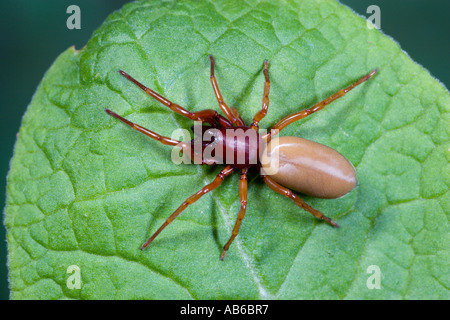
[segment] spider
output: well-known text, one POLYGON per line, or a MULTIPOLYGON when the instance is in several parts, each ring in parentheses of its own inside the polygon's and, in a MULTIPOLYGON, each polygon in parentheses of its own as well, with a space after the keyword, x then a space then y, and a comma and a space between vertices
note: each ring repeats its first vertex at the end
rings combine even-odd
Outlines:
POLYGON ((268 60, 264 61, 263 71, 265 79, 261 110, 256 113, 251 124, 247 126, 235 108, 231 108, 225 103, 218 86, 214 71, 214 57, 210 54, 210 80, 220 108, 225 116, 212 109, 207 109, 196 112, 190 112, 165 98, 136 80, 124 71, 119 70, 120 74, 135 84, 149 95, 175 112, 192 120, 201 122, 201 134, 209 134, 210 140, 198 136, 187 143, 162 136, 126 119, 109 109, 104 109, 107 113, 140 132, 166 145, 181 147, 183 153, 200 160, 199 164, 205 165, 226 164, 225 168, 220 171, 212 182, 188 198, 174 211, 154 234, 142 245, 141 250, 145 249, 172 221, 190 205, 194 203, 204 195, 219 187, 224 179, 235 171, 239 171, 240 177, 239 186, 240 208, 231 236, 224 246, 220 259, 223 260, 227 251, 238 233, 247 208, 247 175, 250 168, 260 169, 262 179, 272 190, 293 200, 295 204, 333 226, 338 228, 338 224, 306 203, 298 196, 293 191, 321 198, 338 198, 350 192, 356 185, 356 172, 351 163, 338 152, 324 145, 298 137, 277 137, 278 132, 294 122, 304 118, 320 110, 370 78, 378 71, 375 69, 352 84, 318 103, 312 107, 287 116, 274 125, 268 133, 259 134, 259 122, 266 116, 269 105, 269 95, 270 83, 268 69, 268 60), (205 151, 213 146, 215 151, 206 156, 205 151))

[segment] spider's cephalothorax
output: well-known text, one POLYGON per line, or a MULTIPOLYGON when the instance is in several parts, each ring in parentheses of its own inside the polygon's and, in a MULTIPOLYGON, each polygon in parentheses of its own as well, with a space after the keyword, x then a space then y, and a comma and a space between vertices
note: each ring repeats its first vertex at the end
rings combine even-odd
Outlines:
POLYGON ((218 126, 202 125, 193 127, 194 134, 197 130, 197 137, 190 142, 189 149, 184 151, 189 153, 191 159, 194 163, 210 165, 215 164, 228 164, 238 169, 249 168, 255 166, 260 166, 260 147, 265 146, 264 142, 258 131, 246 126, 234 126, 226 127, 218 126))
POLYGON ((202 122, 202 125, 192 127, 197 136, 189 142, 181 142, 158 134, 131 122, 106 108, 106 112, 137 130, 166 145, 178 146, 196 163, 206 165, 224 164, 226 165, 212 182, 184 201, 181 205, 148 240, 140 249, 146 248, 163 229, 169 224, 185 209, 205 194, 219 187, 224 178, 237 169, 240 174, 239 191, 241 207, 230 238, 224 247, 221 256, 222 260, 238 232, 246 211, 247 201, 247 173, 251 167, 261 168, 261 176, 266 184, 274 191, 292 199, 297 205, 319 218, 338 228, 338 224, 307 204, 289 189, 321 198, 336 198, 344 195, 356 187, 356 173, 351 163, 337 151, 318 143, 297 137, 282 137, 273 140, 274 135, 290 124, 320 110, 375 74, 377 69, 368 74, 346 88, 341 90, 310 108, 287 116, 273 126, 269 132, 263 135, 258 134, 259 123, 267 113, 269 102, 269 91, 270 85, 267 59, 264 64, 265 83, 261 110, 256 113, 250 126, 246 125, 236 109, 228 107, 220 93, 214 73, 214 59, 210 54, 211 70, 210 77, 214 92, 224 116, 211 109, 207 109, 196 112, 190 112, 168 100, 142 84, 123 71, 119 72, 151 96, 175 112, 196 121, 202 122))

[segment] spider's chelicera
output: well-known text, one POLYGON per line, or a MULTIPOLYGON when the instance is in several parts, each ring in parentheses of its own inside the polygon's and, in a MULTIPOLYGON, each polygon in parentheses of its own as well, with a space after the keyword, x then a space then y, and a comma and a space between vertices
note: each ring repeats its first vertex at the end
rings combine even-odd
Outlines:
MULTIPOLYGON (((260 133, 259 123, 267 113, 269 102, 269 94, 270 84, 268 70, 268 61, 264 61, 264 72, 265 82, 261 110, 256 113, 251 124, 247 126, 235 108, 230 108, 224 101, 214 74, 214 59, 210 54, 211 70, 210 80, 216 97, 224 116, 211 109, 207 109, 196 112, 190 112, 148 88, 123 71, 119 72, 155 99, 177 113, 195 121, 193 128, 195 138, 189 141, 180 141, 160 135, 128 120, 108 109, 104 111, 142 133, 166 145, 177 146, 181 149, 184 161, 190 161, 196 164, 209 165, 226 164, 212 182, 187 199, 172 213, 158 230, 140 248, 145 249, 167 225, 171 223, 180 213, 207 193, 219 187, 225 177, 236 171, 240 172, 239 193, 241 206, 230 238, 224 247, 220 258, 222 260, 238 232, 246 211, 247 203, 247 175, 250 168, 261 169, 261 177, 271 189, 291 199, 299 206, 319 218, 338 228, 338 224, 307 204, 291 190, 323 198, 336 198, 344 195, 356 187, 356 173, 351 163, 336 151, 321 144, 297 137, 278 137, 277 133, 290 124, 320 110, 330 103, 339 98, 374 75, 377 69, 368 74, 346 88, 341 90, 310 108, 287 116, 274 125, 268 132, 260 133)), ((173 160, 176 153, 172 153, 173 160)))

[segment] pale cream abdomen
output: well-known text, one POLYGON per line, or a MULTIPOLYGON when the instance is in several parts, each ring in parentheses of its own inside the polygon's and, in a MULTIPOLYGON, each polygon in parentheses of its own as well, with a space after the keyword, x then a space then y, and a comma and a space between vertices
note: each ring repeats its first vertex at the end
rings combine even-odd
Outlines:
POLYGON ((277 145, 277 140, 271 140, 261 158, 263 173, 269 175, 277 182, 286 187, 301 193, 321 198, 338 198, 348 193, 355 187, 357 182, 355 169, 351 163, 342 155, 333 149, 321 144, 308 140, 297 137, 279 137, 277 145))

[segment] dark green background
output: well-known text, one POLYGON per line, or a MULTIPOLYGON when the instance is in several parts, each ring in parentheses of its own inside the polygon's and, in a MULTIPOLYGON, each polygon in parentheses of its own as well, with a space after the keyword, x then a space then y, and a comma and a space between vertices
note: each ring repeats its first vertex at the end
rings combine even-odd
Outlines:
MULTIPOLYGON (((79 49, 83 47, 91 36, 111 12, 120 8, 127 0, 91 0, 77 1, 55 0, 7 0, 0 3, 2 15, 0 22, 0 44, 1 78, 0 97, 2 98, 1 133, 0 177, 4 180, 0 185, 0 194, 6 194, 5 185, 10 159, 12 157, 16 134, 20 126, 22 116, 44 74, 58 55, 72 45, 79 49), (70 16, 66 12, 66 8, 73 3, 81 8, 81 30, 69 30, 66 26, 66 19, 70 16)), ((450 7, 449 0, 342 0, 341 3, 348 5, 361 15, 368 16, 366 10, 369 5, 376 4, 381 8, 381 28, 384 33, 393 37, 410 56, 414 60, 423 66, 448 87, 450 82, 449 65, 450 41, 448 35, 450 23, 447 17, 450 7)), ((0 241, 0 299, 9 299, 6 260, 6 241, 0 241)), ((5 240, 5 230, 2 224, 0 231, 0 238, 5 240)), ((4 207, 5 198, 1 197, 0 208, 4 207)))

